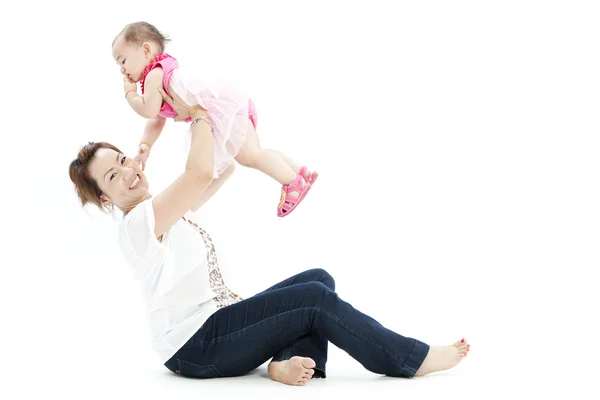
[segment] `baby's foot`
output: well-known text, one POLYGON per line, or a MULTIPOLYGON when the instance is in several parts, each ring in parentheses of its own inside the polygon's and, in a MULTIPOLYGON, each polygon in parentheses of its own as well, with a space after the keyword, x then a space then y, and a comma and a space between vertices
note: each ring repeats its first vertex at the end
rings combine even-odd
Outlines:
MULTIPOLYGON (((302 167, 305 169, 301 169, 295 172, 299 175, 304 179, 305 183, 305 184, 309 184, 312 185, 312 184, 316 179, 318 175, 319 174, 311 175, 314 173, 307 167, 302 167)), ((294 196, 299 196, 301 192, 297 191, 293 191, 288 193, 294 196)))
POLYGON ((313 176, 313 172, 307 167, 303 167, 304 169, 305 170, 300 169, 297 173, 301 175, 306 181, 312 185, 319 175, 316 172, 313 176))
POLYGON ((415 376, 423 376, 435 372, 446 370, 455 367, 458 363, 464 359, 470 350, 470 346, 465 339, 463 339, 451 345, 447 346, 431 346, 427 355, 421 366, 416 373, 415 376))
POLYGON ((295 356, 287 360, 269 363, 268 368, 268 374, 271 379, 288 385, 293 385, 302 386, 313 376, 314 372, 315 363, 311 358, 295 356))
POLYGON ((280 200, 278 206, 278 216, 282 217, 292 212, 299 203, 303 200, 300 196, 305 195, 308 190, 310 190, 310 184, 301 176, 297 174, 296 180, 290 183, 289 185, 282 187, 280 200))

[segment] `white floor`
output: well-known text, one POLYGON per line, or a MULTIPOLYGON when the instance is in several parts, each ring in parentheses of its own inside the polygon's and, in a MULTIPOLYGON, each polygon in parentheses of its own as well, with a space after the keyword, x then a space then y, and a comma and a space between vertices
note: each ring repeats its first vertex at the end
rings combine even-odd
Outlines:
MULTIPOLYGON (((2 390, 18 394, 9 398, 24 398, 32 394, 39 398, 53 397, 91 399, 143 399, 147 400, 229 398, 258 399, 272 398, 305 399, 345 398, 434 399, 520 399, 545 398, 549 396, 577 399, 597 399, 598 389, 593 384, 593 376, 566 371, 545 363, 532 369, 531 359, 516 352, 511 362, 486 355, 486 351, 475 348, 466 360, 453 370, 414 379, 391 378, 371 374, 337 348, 331 348, 327 379, 313 379, 304 387, 292 387, 273 382, 268 378, 265 365, 243 377, 202 380, 178 377, 156 363, 144 365, 145 359, 127 360, 127 354, 111 363, 105 359, 96 362, 68 351, 64 359, 58 359, 51 363, 39 362, 25 363, 20 373, 12 373, 7 383, 15 389, 9 391, 4 384, 2 390)), ((518 347, 512 347, 506 351, 516 351, 518 347)))

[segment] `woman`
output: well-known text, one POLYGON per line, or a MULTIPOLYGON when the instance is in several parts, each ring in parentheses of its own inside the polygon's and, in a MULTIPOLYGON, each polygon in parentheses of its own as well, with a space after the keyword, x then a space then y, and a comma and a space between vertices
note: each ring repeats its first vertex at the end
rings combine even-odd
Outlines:
POLYGON ((421 341, 396 334, 342 300, 336 292, 333 278, 325 270, 313 269, 296 275, 248 299, 243 300, 227 287, 220 272, 214 246, 209 235, 190 218, 190 210, 195 210, 212 195, 204 192, 212 179, 213 163, 213 146, 210 128, 203 118, 207 113, 198 107, 189 107, 177 97, 171 98, 161 89, 161 96, 177 111, 179 120, 189 117, 197 121, 192 128, 191 146, 184 172, 167 188, 155 197, 150 194, 147 178, 139 166, 114 146, 107 143, 90 143, 84 146, 70 165, 69 172, 82 204, 92 203, 102 209, 118 207, 125 215, 120 228, 120 244, 125 257, 134 270, 143 290, 155 349, 168 369, 183 376, 205 378, 241 376, 272 359, 267 369, 271 379, 290 385, 303 385, 312 377, 325 377, 328 341, 344 350, 370 371, 390 376, 405 377, 420 376, 454 367, 468 354, 469 346, 464 338, 449 346, 431 347, 421 341))

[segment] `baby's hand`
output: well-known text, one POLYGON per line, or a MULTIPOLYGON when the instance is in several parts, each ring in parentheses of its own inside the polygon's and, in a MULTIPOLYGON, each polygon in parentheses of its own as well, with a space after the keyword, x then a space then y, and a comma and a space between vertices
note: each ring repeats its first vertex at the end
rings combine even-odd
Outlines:
POLYGON ((131 81, 127 75, 123 75, 124 89, 124 90, 127 94, 128 91, 134 90, 132 91, 137 91, 137 86, 135 82, 131 81))
POLYGON ((145 168, 146 162, 149 156, 150 149, 145 147, 142 150, 141 146, 139 149, 138 147, 138 152, 134 159, 135 162, 139 165, 141 165, 142 171, 146 169, 145 168))

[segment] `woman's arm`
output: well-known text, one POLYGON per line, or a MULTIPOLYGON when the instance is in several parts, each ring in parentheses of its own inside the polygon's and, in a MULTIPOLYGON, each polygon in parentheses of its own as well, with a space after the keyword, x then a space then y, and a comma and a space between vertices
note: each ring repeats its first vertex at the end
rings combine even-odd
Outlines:
MULTIPOLYGON (((204 120, 200 120, 192 126, 191 145, 185 169, 183 173, 166 189, 153 199, 155 218, 155 234, 157 238, 163 235, 167 230, 190 210, 213 180, 214 162, 214 144, 211 128, 204 120)), ((162 88, 158 88, 160 94, 174 109, 178 114, 177 119, 205 117, 208 113, 198 107, 189 107, 176 95, 171 99, 162 88)))
POLYGON ((212 181, 212 182, 197 201, 193 205, 191 209, 194 213, 203 205, 222 187, 226 180, 230 177, 234 170, 234 163, 232 163, 218 178, 212 181))
MULTIPOLYGON (((163 71, 162 68, 155 68, 148 73, 145 79, 144 88, 144 94, 141 96, 134 92, 133 91, 127 92, 126 98, 129 104, 137 114, 145 118, 153 118, 157 116, 162 105, 163 99, 157 91, 157 88, 162 88, 163 71)), ((128 78, 124 75, 125 85, 133 84, 133 82, 128 83, 128 78)))

